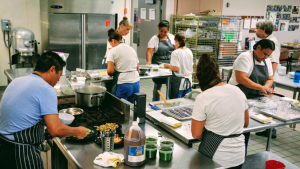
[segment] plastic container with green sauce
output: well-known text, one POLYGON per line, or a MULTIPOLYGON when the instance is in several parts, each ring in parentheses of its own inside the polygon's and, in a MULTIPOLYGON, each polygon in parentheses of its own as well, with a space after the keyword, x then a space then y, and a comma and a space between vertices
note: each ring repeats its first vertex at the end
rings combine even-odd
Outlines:
POLYGON ((146 158, 151 158, 149 159, 153 158, 156 158, 157 150, 157 145, 152 143, 146 143, 146 158))
POLYGON ((157 144, 157 142, 158 138, 155 136, 147 136, 146 139, 146 143, 150 143, 157 144))
POLYGON ((172 159, 173 147, 160 147, 159 150, 159 155, 161 160, 166 161, 170 161, 172 159))
POLYGON ((160 142, 160 146, 162 147, 166 147, 170 146, 174 147, 174 145, 175 141, 170 139, 162 139, 160 142))

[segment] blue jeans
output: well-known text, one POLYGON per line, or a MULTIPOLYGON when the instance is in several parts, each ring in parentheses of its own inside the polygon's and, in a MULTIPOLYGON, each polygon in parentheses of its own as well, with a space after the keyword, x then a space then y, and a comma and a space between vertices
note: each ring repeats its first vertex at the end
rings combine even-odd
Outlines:
POLYGON ((139 93, 140 91, 140 83, 139 81, 135 83, 127 83, 121 84, 117 84, 116 95, 116 97, 125 99, 126 100, 132 103, 134 103, 134 95, 135 93, 139 93))
POLYGON ((183 98, 184 96, 192 91, 190 87, 189 89, 185 90, 179 90, 178 94, 178 98, 183 98))

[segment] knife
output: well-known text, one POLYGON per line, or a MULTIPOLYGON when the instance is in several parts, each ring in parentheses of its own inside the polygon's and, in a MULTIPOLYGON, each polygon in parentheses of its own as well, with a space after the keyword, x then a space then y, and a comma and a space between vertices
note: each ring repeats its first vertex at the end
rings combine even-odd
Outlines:
POLYGON ((150 105, 152 109, 157 110, 161 110, 152 104, 150 102, 149 105, 150 105))

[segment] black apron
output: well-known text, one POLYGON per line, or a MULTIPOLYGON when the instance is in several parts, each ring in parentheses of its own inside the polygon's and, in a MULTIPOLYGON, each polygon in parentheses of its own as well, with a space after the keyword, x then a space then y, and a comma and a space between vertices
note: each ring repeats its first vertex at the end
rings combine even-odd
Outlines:
POLYGON ((211 159, 212 159, 214 155, 222 141, 226 138, 231 138, 238 137, 242 134, 235 134, 227 136, 223 136, 216 134, 211 131, 208 130, 204 128, 203 135, 200 145, 198 149, 199 152, 211 159))
POLYGON ((40 122, 33 126, 27 129, 14 133, 13 134, 15 141, 10 140, 1 134, 0 135, 0 163, 1 169, 19 169, 23 168, 32 169, 44 169, 43 162, 40 155, 40 146, 45 141, 44 129, 45 123, 42 119, 40 122))
MULTIPOLYGON (((253 64, 254 64, 252 72, 249 78, 251 80, 256 83, 261 85, 265 85, 266 81, 268 80, 269 74, 265 59, 263 62, 264 62, 264 66, 260 65, 256 65, 255 63, 254 52, 253 53, 253 64)), ((247 99, 258 97, 260 97, 263 95, 260 95, 258 90, 250 89, 240 84, 238 84, 237 87, 239 87, 242 92, 246 95, 247 99)))
POLYGON ((189 78, 180 77, 176 76, 174 72, 172 70, 171 90, 170 99, 178 98, 178 95, 181 84, 182 79, 184 79, 183 83, 183 87, 184 89, 182 90, 186 90, 192 87, 191 83, 189 79, 189 78))
MULTIPOLYGON (((169 65, 171 57, 171 53, 174 51, 174 47, 170 40, 168 36, 167 35, 168 40, 162 41, 161 42, 160 38, 158 34, 159 43, 158 44, 158 48, 156 52, 153 55, 151 61, 152 59, 152 64, 157 64, 159 65, 163 63, 168 63, 169 65)), ((152 79, 154 83, 162 84, 166 84, 167 82, 167 78, 154 78, 152 79)))

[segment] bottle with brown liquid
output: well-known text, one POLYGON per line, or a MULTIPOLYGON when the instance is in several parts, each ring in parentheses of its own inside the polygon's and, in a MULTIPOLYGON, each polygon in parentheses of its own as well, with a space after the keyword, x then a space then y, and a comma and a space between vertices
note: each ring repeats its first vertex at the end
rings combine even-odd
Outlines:
POLYGON ((129 165, 130 166, 140 166, 144 164, 145 164, 145 150, 146 138, 144 133, 142 129, 138 126, 138 122, 134 121, 133 121, 132 125, 128 131, 126 133, 124 139, 124 148, 125 164, 129 165))

